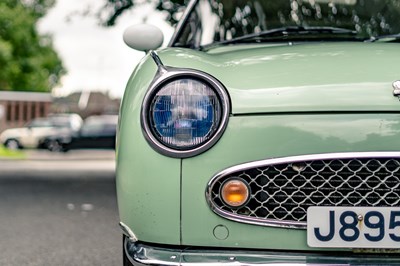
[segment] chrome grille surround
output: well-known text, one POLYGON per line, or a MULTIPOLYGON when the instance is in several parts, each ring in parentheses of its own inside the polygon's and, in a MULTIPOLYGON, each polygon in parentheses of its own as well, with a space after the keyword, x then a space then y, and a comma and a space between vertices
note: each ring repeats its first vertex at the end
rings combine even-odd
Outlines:
POLYGON ((270 159, 246 163, 228 168, 218 173, 209 181, 206 191, 206 199, 211 209, 220 216, 238 222, 267 226, 305 229, 307 208, 311 206, 376 206, 396 207, 400 206, 400 152, 357 152, 355 153, 338 153, 307 155, 270 159), (227 207, 220 198, 219 193, 221 184, 230 177, 238 177, 247 181, 251 189, 251 198, 246 205, 238 209, 227 207))

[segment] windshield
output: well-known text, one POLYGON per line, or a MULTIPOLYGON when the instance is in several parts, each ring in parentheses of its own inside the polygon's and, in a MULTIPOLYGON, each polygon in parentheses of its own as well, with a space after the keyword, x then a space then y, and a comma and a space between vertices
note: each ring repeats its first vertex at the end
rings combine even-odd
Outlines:
POLYGON ((295 28, 301 34, 301 38, 308 39, 316 35, 333 36, 338 39, 342 38, 358 40, 364 40, 379 36, 391 35, 400 33, 400 0, 268 0, 199 0, 183 25, 172 46, 176 46, 196 48, 203 46, 221 42, 226 43, 239 38, 248 42, 277 40, 276 36, 287 39, 287 35, 279 34, 272 36, 264 33, 276 29, 282 29, 282 33, 288 27, 292 36, 296 36, 299 40, 299 35, 293 34, 295 28), (257 34, 264 38, 252 38, 257 34), (329 31, 321 30, 330 27, 329 31), (251 35, 250 39, 242 38, 251 35), (350 30, 353 34, 349 34, 350 30))

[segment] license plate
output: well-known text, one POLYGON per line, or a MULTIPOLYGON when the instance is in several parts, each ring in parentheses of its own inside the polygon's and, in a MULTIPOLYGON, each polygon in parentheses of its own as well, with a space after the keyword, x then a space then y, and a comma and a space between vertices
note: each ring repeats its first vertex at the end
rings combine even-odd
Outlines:
POLYGON ((310 207, 307 211, 307 242, 310 247, 352 248, 376 248, 380 249, 387 248, 400 248, 400 208, 388 207, 310 207))

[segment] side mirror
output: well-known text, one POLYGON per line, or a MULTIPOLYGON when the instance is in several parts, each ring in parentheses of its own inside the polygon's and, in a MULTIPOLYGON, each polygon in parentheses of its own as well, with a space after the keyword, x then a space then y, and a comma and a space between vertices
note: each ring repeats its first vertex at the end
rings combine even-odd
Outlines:
POLYGON ((130 47, 136 50, 143 51, 155 50, 161 46, 164 38, 163 34, 159 28, 155 26, 147 24, 142 24, 138 25, 134 25, 129 27, 124 31, 123 38, 124 42, 130 47))

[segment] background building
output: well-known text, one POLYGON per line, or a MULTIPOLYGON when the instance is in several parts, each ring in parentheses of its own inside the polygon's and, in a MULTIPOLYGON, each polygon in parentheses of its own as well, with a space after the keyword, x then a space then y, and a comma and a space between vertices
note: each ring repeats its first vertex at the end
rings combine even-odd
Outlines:
POLYGON ((0 132, 1 132, 9 128, 21 127, 35 118, 40 117, 45 117, 50 113, 78 113, 83 119, 91 115, 112 114, 118 114, 120 99, 111 98, 109 95, 101 92, 79 92, 73 93, 65 97, 57 98, 52 97, 50 93, 22 92, 0 91, 0 132))
POLYGON ((52 112, 57 113, 77 113, 84 119, 89 116, 95 115, 108 114, 118 114, 120 103, 120 98, 113 98, 106 94, 102 92, 95 92, 85 91, 83 92, 76 92, 69 95, 65 97, 57 98, 53 98, 52 112))
POLYGON ((30 121, 34 118, 39 117, 44 117, 48 115, 51 109, 52 98, 50 93, 23 92, 5 91, 0 91, 0 132, 8 128, 19 127, 25 124, 30 121))

